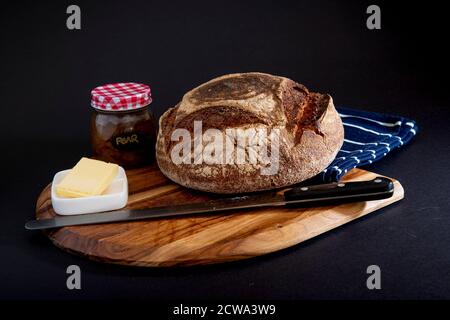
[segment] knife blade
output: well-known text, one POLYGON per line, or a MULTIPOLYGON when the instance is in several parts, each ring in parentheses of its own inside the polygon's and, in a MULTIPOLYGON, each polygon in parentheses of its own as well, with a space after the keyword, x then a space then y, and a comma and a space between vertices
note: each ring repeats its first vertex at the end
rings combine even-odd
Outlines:
POLYGON ((139 209, 127 209, 89 214, 66 216, 58 216, 54 218, 33 220, 28 221, 25 225, 26 230, 38 230, 80 225, 98 224, 125 221, 131 221, 189 215, 191 214, 214 213, 234 210, 278 206, 293 206, 304 207, 321 206, 351 202, 375 200, 388 198, 393 195, 394 187, 392 180, 384 177, 377 177, 372 180, 355 182, 321 184, 317 185, 296 187, 282 193, 274 192, 259 194, 253 194, 213 200, 197 203, 139 209))

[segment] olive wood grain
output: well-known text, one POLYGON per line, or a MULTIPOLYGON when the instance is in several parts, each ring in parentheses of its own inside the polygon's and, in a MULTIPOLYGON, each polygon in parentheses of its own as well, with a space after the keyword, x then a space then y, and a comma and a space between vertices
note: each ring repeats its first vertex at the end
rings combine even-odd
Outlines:
MULTIPOLYGON (((283 208, 277 207, 211 215, 200 215, 110 224, 66 227, 44 232, 55 245, 65 250, 94 260, 111 263, 136 266, 182 266, 218 263, 254 257, 286 248, 295 245, 397 201, 403 198, 404 191, 400 183, 395 180, 395 191, 393 197, 388 199, 316 208, 283 208)), ((129 186, 129 198, 127 208, 138 208, 196 202, 207 200, 218 196, 187 189, 176 184, 165 178, 156 166, 127 171, 129 186)), ((55 216, 51 203, 50 184, 42 192, 37 200, 36 215, 37 219, 50 218, 55 216)), ((359 169, 353 169, 344 177, 343 181, 372 180, 377 174, 359 169)))

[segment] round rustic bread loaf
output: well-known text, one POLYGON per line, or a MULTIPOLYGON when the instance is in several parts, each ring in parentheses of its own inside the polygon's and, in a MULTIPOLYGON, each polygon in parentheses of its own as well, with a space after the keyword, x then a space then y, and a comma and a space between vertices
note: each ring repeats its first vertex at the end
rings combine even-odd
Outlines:
POLYGON ((188 92, 178 104, 164 113, 160 119, 156 150, 157 162, 162 172, 170 179, 186 187, 214 193, 243 193, 278 188, 298 183, 314 176, 326 168, 335 157, 343 142, 344 131, 341 120, 335 109, 330 95, 310 92, 306 87, 287 78, 261 73, 240 73, 227 75, 211 80, 188 92), (245 129, 259 134, 250 134, 239 140, 245 129), (195 122, 201 125, 201 132, 195 127, 195 122), (214 142, 215 149, 205 147, 214 142), (222 144, 217 144, 222 136, 222 144), (203 136, 195 135, 200 132, 203 136))

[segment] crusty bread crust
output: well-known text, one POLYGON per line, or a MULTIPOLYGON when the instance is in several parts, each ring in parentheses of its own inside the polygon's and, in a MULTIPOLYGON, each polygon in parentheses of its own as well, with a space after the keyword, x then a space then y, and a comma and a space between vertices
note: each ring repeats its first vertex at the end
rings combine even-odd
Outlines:
POLYGON ((162 172, 170 179, 186 187, 214 193, 242 193, 279 188, 298 183, 314 176, 322 171, 333 161, 343 142, 344 132, 341 120, 329 95, 309 92, 307 88, 287 78, 260 73, 242 73, 226 75, 212 80, 186 93, 180 103, 163 114, 160 121, 156 150, 157 162, 162 172), (260 171, 263 164, 174 164, 170 155, 175 142, 171 141, 171 133, 178 128, 184 128, 192 132, 194 120, 202 120, 203 132, 209 128, 216 128, 225 133, 226 128, 251 128, 262 127, 268 129, 279 128, 281 132, 279 142, 279 171, 272 175, 262 175, 260 171))

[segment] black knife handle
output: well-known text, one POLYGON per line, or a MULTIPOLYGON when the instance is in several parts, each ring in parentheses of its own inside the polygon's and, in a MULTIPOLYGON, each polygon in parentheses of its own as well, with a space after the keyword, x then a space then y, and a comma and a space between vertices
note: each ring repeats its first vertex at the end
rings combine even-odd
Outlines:
POLYGON ((342 182, 309 186, 296 187, 285 192, 284 195, 286 202, 293 202, 288 204, 289 206, 293 205, 310 206, 327 205, 351 202, 385 199, 390 197, 393 195, 394 185, 391 179, 383 177, 377 177, 372 180, 356 182, 342 182))

